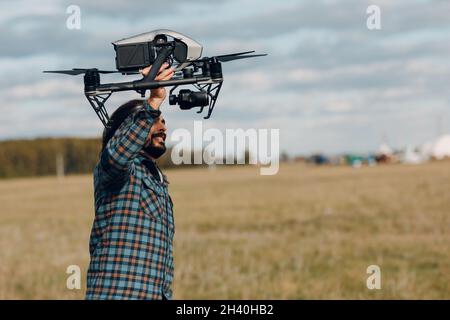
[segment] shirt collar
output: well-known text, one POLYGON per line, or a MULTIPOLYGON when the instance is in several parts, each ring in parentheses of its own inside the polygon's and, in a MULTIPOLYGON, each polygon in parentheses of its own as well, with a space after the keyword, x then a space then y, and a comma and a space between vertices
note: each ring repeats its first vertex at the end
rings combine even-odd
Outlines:
POLYGON ((141 150, 138 155, 138 157, 143 165, 144 165, 153 176, 159 182, 161 182, 159 174, 160 172, 163 179, 162 183, 167 184, 165 185, 169 184, 167 177, 161 170, 157 164, 155 160, 151 159, 145 152, 145 151, 141 150))

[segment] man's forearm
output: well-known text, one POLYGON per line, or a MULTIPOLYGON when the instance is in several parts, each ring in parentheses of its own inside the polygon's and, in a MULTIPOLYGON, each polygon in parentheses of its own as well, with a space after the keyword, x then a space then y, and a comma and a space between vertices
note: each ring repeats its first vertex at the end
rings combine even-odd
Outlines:
POLYGON ((130 163, 133 159, 144 146, 154 120, 158 115, 159 111, 153 110, 149 110, 146 112, 143 110, 129 118, 127 118, 128 123, 116 131, 114 135, 108 143, 102 154, 101 160, 103 168, 112 175, 120 175, 121 172, 126 172, 130 163))
POLYGON ((164 100, 165 99, 150 97, 147 99, 147 103, 154 109, 159 110, 160 107, 164 100))

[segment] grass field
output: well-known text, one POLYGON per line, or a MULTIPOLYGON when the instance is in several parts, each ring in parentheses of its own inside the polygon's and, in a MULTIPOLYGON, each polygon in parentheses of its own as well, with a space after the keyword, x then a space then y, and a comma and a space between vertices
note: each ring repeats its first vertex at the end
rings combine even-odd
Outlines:
MULTIPOLYGON (((345 167, 311 167, 301 164, 283 164, 276 176, 260 176, 257 167, 221 167, 214 171, 203 169, 184 169, 167 171, 175 207, 175 269, 174 294, 176 299, 226 299, 231 298, 286 299, 407 299, 450 299, 450 161, 417 166, 395 165, 356 169, 345 167), (366 268, 373 263, 381 267, 381 290, 369 290, 366 286, 366 268)), ((74 264, 81 266, 84 289, 88 257, 88 240, 93 214, 92 176, 69 176, 63 179, 47 178, 4 180, 0 182, 0 299, 79 299, 84 297, 84 290, 70 290, 66 288, 66 266, 74 264)))

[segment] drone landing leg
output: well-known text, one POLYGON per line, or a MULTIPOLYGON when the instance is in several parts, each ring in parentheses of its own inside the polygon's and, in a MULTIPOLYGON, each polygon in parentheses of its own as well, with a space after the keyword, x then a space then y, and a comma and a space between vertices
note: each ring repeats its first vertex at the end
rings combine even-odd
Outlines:
MULTIPOLYGON (((217 99, 222 85, 222 81, 214 87, 213 88, 213 84, 199 85, 195 85, 195 87, 201 91, 205 91, 205 88, 207 88, 206 91, 208 95, 210 98, 210 103, 208 107, 208 112, 204 119, 209 119, 212 113, 217 99)), ((199 111, 197 111, 197 113, 201 113, 205 107, 201 107, 199 111)))
POLYGON ((109 116, 107 111, 105 107, 105 103, 112 93, 102 93, 104 94, 90 95, 85 95, 90 104, 105 127, 107 127, 109 119, 109 116))

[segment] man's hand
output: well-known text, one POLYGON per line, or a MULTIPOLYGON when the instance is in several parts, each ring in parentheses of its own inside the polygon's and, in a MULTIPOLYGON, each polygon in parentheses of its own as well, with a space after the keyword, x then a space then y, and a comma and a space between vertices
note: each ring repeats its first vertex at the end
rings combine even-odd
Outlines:
MULTIPOLYGON (((149 105, 153 107, 154 109, 158 110, 160 106, 166 97, 166 90, 163 86, 159 88, 153 89, 152 88, 150 96, 148 100, 149 105)), ((155 78, 155 81, 164 81, 168 80, 172 78, 174 74, 174 69, 168 67, 169 65, 165 62, 161 67, 158 73, 155 78)), ((150 72, 152 65, 141 70, 141 74, 145 76, 150 72)))

